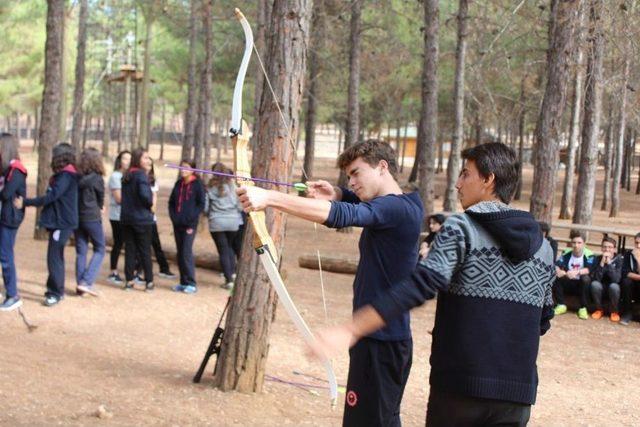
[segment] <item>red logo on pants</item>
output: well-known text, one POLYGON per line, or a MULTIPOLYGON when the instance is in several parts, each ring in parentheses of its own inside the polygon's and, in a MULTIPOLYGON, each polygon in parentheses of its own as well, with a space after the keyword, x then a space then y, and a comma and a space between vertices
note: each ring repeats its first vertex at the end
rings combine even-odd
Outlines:
POLYGON ((346 396, 346 400, 347 404, 351 407, 354 407, 357 403, 358 397, 357 399, 357 394, 353 391, 348 391, 347 395, 346 396))

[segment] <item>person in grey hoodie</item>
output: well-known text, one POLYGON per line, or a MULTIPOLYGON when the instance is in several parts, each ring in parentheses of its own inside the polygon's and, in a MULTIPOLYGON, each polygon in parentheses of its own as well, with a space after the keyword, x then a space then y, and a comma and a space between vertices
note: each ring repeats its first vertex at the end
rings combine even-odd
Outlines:
MULTIPOLYGON (((236 193, 235 186, 231 178, 213 175, 207 186, 205 205, 204 211, 208 218, 210 232, 217 249, 226 283, 221 286, 226 289, 232 289, 234 285, 236 262, 239 252, 239 247, 234 244, 238 239, 243 220, 236 193)), ((213 172, 232 174, 233 172, 222 163, 218 162, 210 167, 213 172)))
POLYGON ((103 176, 105 172, 101 153, 96 149, 91 147, 84 150, 81 154, 79 161, 78 169, 81 176, 78 185, 78 200, 79 226, 75 231, 76 263, 76 280, 77 286, 76 290, 79 295, 88 294, 98 296, 94 288, 94 283, 99 272, 105 253, 105 237, 102 222, 102 213, 104 206, 105 189, 103 176), (93 247, 93 254, 87 264, 87 257, 90 241, 93 247))

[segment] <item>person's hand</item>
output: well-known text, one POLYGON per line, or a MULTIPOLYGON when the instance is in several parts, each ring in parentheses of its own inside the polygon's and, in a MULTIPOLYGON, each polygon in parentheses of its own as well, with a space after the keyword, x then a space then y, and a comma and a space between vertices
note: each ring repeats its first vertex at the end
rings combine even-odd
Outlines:
POLYGON ((608 252, 604 252, 602 255, 602 261, 601 259, 602 265, 607 265, 611 260, 612 254, 611 254, 608 252))
POLYGON ((264 210, 268 206, 269 194, 268 190, 253 186, 241 186, 236 189, 237 197, 244 211, 248 213, 254 211, 264 210))
POLYGON ((22 209, 24 205, 24 200, 22 196, 16 196, 13 201, 13 204, 16 209, 22 209))
POLYGON ((355 344, 356 340, 350 329, 347 326, 343 325, 324 329, 315 333, 315 342, 308 346, 308 356, 322 360, 325 359, 330 359, 347 352, 350 347, 355 344))
POLYGON ((572 280, 576 279, 579 275, 579 270, 568 270, 566 274, 567 277, 572 280))
POLYGON ((429 247, 427 243, 426 242, 422 242, 420 245, 419 254, 420 259, 424 259, 427 255, 429 251, 429 247))
POLYGON ((336 191, 334 186, 327 181, 323 180, 316 181, 307 181, 307 197, 322 200, 329 200, 327 201, 337 200, 338 195, 336 191))

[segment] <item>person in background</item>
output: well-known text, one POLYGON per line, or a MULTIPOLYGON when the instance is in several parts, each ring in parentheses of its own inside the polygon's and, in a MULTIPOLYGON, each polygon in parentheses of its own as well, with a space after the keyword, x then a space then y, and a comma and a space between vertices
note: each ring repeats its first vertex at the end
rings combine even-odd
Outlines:
POLYGON ((442 226, 446 219, 443 214, 433 214, 428 217, 428 221, 429 233, 420 245, 419 254, 419 259, 424 259, 428 254, 430 248, 434 241, 437 234, 440 230, 442 226))
POLYGON ((94 288, 94 284, 100 269, 105 253, 105 237, 102 222, 102 212, 104 208, 104 200, 105 190, 103 177, 105 173, 101 152, 94 148, 87 148, 81 154, 78 166, 80 177, 78 185, 78 196, 79 226, 75 233, 76 261, 76 273, 77 293, 81 295, 88 294, 97 296, 98 294, 94 288), (87 257, 90 241, 93 247, 93 254, 87 265, 87 257))
POLYGON ((629 324, 632 319, 633 310, 632 303, 634 299, 636 300, 640 299, 640 233, 637 233, 634 238, 634 248, 626 253, 624 256, 622 272, 621 290, 622 314, 620 324, 625 326, 629 324))
POLYGON ((558 249, 558 243, 550 234, 551 228, 549 224, 545 222, 540 221, 539 224, 544 237, 549 243, 552 249, 554 256, 554 260, 557 255, 558 249))
MULTIPOLYGON (((239 235, 243 220, 235 189, 235 185, 232 178, 216 175, 212 175, 208 182, 206 195, 205 212, 208 218, 209 230, 219 255, 225 281, 222 287, 229 290, 233 289, 235 278, 236 262, 240 254, 240 246, 236 243, 242 239, 239 235)), ((232 174, 231 170, 222 163, 218 162, 210 166, 213 172, 232 174)))
POLYGON ((602 240, 601 247, 602 254, 594 259, 594 266, 591 273, 591 294, 596 306, 596 310, 592 314, 592 319, 599 319, 604 315, 602 300, 603 293, 606 292, 609 298, 610 306, 610 321, 615 322, 620 322, 619 305, 621 290, 620 286, 622 271, 623 257, 616 254, 616 241, 610 237, 606 237, 602 240))
POLYGON ((170 279, 174 279, 176 276, 170 269, 166 256, 162 248, 157 225, 157 205, 159 185, 155 175, 155 169, 152 158, 151 169, 149 173, 149 181, 151 186, 151 190, 153 194, 153 205, 152 210, 154 214, 154 222, 152 228, 152 239, 151 244, 160 270, 158 275, 163 278, 170 279))
POLYGON ((556 262, 556 278, 553 288, 554 299, 556 304, 554 311, 555 315, 560 315, 567 312, 567 308, 564 297, 565 292, 578 295, 580 299, 580 306, 577 314, 580 319, 584 320, 588 319, 588 315, 587 306, 591 280, 590 274, 594 264, 594 258, 586 254, 584 250, 585 240, 583 233, 578 230, 571 230, 570 235, 572 250, 563 254, 556 262))
POLYGON ((131 151, 125 150, 119 153, 115 160, 114 166, 114 170, 108 181, 109 195, 109 219, 112 230, 113 244, 110 256, 110 265, 111 273, 107 279, 112 283, 120 285, 123 281, 119 274, 117 269, 118 259, 124 244, 124 237, 122 233, 122 226, 120 221, 121 211, 121 192, 123 175, 129 167, 131 160, 131 151))
POLYGON ((44 195, 33 198, 26 198, 16 197, 13 204, 18 210, 24 206, 31 206, 42 207, 38 226, 46 229, 49 233, 49 239, 47 251, 47 265, 49 274, 47 278, 44 305, 50 307, 57 305, 64 298, 65 280, 64 249, 72 233, 78 226, 79 221, 78 212, 78 175, 76 167, 76 156, 74 148, 69 143, 60 143, 53 147, 51 166, 53 174, 49 181, 49 185, 44 195))
MULTIPOLYGON (((204 187, 201 181, 191 170, 180 170, 180 177, 176 182, 169 199, 169 212, 173 227, 177 251, 177 255, 180 277, 180 283, 173 287, 173 291, 192 294, 197 292, 197 284, 195 274, 195 260, 193 254, 193 245, 197 232, 199 218, 205 207, 205 194, 204 187)), ((184 158, 180 164, 185 167, 195 168, 195 162, 184 158)))
POLYGON ((131 165, 122 178, 121 219, 122 230, 125 241, 125 278, 126 282, 123 289, 127 291, 134 289, 135 279, 135 268, 139 257, 144 273, 145 291, 150 292, 154 290, 152 261, 150 253, 151 249, 152 227, 154 222, 152 208, 154 202, 148 175, 151 168, 151 160, 147 151, 141 148, 137 148, 133 152, 131 158, 131 165))
POLYGON ((0 311, 11 311, 20 307, 22 303, 17 286, 17 273, 15 265, 14 247, 18 229, 24 218, 24 208, 19 209, 14 206, 13 202, 16 197, 26 197, 26 184, 27 170, 21 162, 19 155, 19 139, 12 134, 2 133, 0 137, 0 173, 2 177, 2 186, 0 192, 0 261, 5 289, 5 297, 0 307, 0 311))

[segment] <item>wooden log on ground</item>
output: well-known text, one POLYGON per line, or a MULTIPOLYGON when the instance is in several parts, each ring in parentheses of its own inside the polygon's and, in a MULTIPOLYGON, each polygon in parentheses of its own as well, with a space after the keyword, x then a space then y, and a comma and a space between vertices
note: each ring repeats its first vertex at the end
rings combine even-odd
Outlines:
MULTIPOLYGON (((220 264, 219 257, 211 253, 195 253, 194 255, 196 267, 205 268, 214 270, 219 271, 223 271, 220 264)), ((167 260, 177 263, 177 252, 174 250, 168 250, 163 248, 167 260)), ((110 251, 113 245, 113 241, 112 236, 106 236, 106 244, 110 251)))
MULTIPOLYGON (((346 274, 356 274, 357 268, 358 260, 353 258, 341 258, 337 257, 321 256, 321 265, 323 271, 327 271, 346 274)), ((300 267, 305 268, 318 270, 319 268, 317 255, 303 254, 298 259, 298 263, 300 267)))

